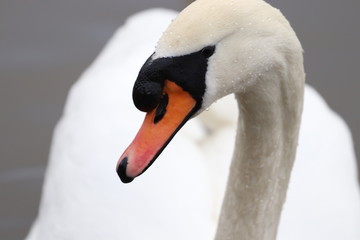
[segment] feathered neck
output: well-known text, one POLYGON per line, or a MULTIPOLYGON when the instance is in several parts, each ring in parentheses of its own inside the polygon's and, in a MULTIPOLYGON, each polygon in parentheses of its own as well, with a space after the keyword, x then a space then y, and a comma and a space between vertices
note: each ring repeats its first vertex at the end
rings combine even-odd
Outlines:
POLYGON ((276 234, 282 208, 286 194, 291 171, 295 157, 303 102, 304 75, 302 65, 302 56, 296 60, 300 63, 290 64, 287 70, 274 69, 267 77, 258 78, 255 84, 240 93, 236 93, 240 112, 239 116, 235 150, 229 176, 228 183, 217 232, 216 239, 269 240, 276 240, 276 234))

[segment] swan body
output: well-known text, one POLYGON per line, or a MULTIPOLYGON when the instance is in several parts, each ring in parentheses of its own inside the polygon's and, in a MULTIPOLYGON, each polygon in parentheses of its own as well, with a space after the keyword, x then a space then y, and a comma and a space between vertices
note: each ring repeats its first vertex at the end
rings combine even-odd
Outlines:
POLYGON ((344 121, 334 112, 330 109, 320 95, 312 88, 308 86, 305 90, 304 108, 297 155, 292 173, 279 229, 278 239, 315 239, 360 239, 360 202, 359 187, 357 181, 356 161, 350 132, 344 121))
MULTIPOLYGON (((122 185, 113 173, 113 162, 135 133, 142 115, 128 105, 132 105, 129 92, 138 71, 168 23, 176 14, 166 10, 153 10, 133 16, 117 34, 99 57, 75 85, 70 92, 63 116, 56 128, 38 216, 26 240, 58 239, 212 239, 214 235, 225 184, 232 153, 236 121, 235 114, 222 113, 223 107, 218 110, 216 115, 206 111, 200 118, 189 121, 160 156, 159 162, 151 168, 151 173, 145 173, 141 178, 130 185, 122 185), (156 29, 143 28, 143 22, 156 22, 156 29), (208 131, 204 133, 204 125, 208 131)), ((359 221, 359 194, 357 189, 354 166, 355 162, 350 134, 342 120, 328 108, 319 95, 312 88, 306 88, 304 110, 298 152, 280 225, 278 239, 338 239, 340 235, 350 239, 359 239, 359 229, 355 226, 359 221), (322 148, 317 148, 320 141, 322 148)), ((199 40, 199 45, 188 48, 180 46, 171 52, 160 45, 171 46, 170 38, 159 42, 157 54, 165 56, 190 53, 204 43, 199 40)), ((231 89, 213 83, 208 89, 215 92, 218 98, 229 93, 231 89), (222 88, 219 93, 215 88, 222 88)), ((204 110, 216 98, 208 94, 204 102, 204 110)), ((233 100, 225 106, 232 106, 232 112, 238 110, 233 100)), ((214 107, 223 105, 220 101, 214 107)))

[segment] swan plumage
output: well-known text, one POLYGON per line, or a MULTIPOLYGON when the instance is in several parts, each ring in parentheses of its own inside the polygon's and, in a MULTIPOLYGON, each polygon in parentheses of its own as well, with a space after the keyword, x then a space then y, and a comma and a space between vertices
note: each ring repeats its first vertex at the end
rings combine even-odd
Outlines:
MULTIPOLYGON (((136 181, 129 186, 121 185, 113 172, 113 162, 135 133, 142 116, 134 108, 121 106, 132 106, 130 92, 138 70, 147 56, 151 54, 152 48, 166 26, 175 15, 174 11, 154 10, 136 15, 119 31, 101 55, 74 86, 70 92, 63 116, 56 129, 38 217, 27 240, 56 239, 72 238, 77 239, 120 239, 167 239, 199 239, 211 239, 216 227, 212 220, 218 216, 212 209, 214 191, 209 183, 215 177, 225 182, 226 169, 229 165, 233 139, 228 135, 234 127, 234 123, 224 124, 220 131, 213 130, 210 139, 203 139, 202 120, 193 119, 188 130, 184 128, 163 153, 161 162, 154 165, 151 173, 144 174, 142 181, 136 181), (224 152, 222 162, 224 168, 219 176, 215 176, 214 171, 203 158, 212 150, 217 153, 214 143, 228 143, 218 148, 224 152), (144 28, 143 22, 156 22, 156 29, 144 28), (179 158, 187 160, 193 169, 178 163, 179 158), (177 150, 177 146, 181 146, 193 156, 177 150), (167 193, 161 197, 155 193, 167 193), (180 170, 169 172, 169 168, 180 170)), ((352 227, 359 221, 359 194, 357 188, 354 167, 355 161, 350 134, 342 120, 328 108, 319 95, 308 87, 305 92, 305 105, 297 159, 289 189, 288 199, 280 225, 279 239, 293 239, 307 231, 306 239, 321 239, 317 234, 329 234, 326 239, 340 239, 334 237, 337 230, 341 236, 349 234, 347 239, 359 239, 359 229, 352 227), (333 220, 337 227, 324 227, 327 233, 320 233, 308 219, 320 219, 320 223, 333 220), (334 172, 321 179, 317 174, 322 168, 325 172, 331 166, 339 178, 334 182, 334 172), (328 165, 317 161, 322 157, 335 160, 341 157, 347 160, 328 165), (318 197, 307 201, 300 201, 311 191, 318 193, 318 197), (317 190, 325 183, 329 184, 331 178, 333 183, 321 195, 317 190), (308 142, 322 141, 321 150, 308 142), (291 208, 300 209, 301 203, 306 211, 292 211, 291 208), (337 187, 341 194, 332 192, 333 184, 337 187), (318 206, 317 211, 308 211, 311 206, 318 206), (328 149, 333 151, 322 154, 318 151, 328 149), (337 222, 337 219, 348 219, 348 222, 337 222), (312 176, 305 173, 312 170, 312 176), (324 202, 328 203, 332 207, 325 206, 324 202), (312 159, 317 153, 319 158, 312 159), (331 123, 330 127, 323 122, 331 123), (301 188, 300 194, 295 193, 301 188)), ((220 193, 224 191, 220 185, 216 191, 220 193)), ((211 130, 212 126, 206 126, 211 130)))
POLYGON ((297 155, 294 165, 280 226, 278 239, 341 239, 360 239, 360 204, 359 186, 357 182, 356 160, 350 131, 342 118, 332 110, 328 106, 324 100, 313 88, 308 86, 305 90, 305 101, 297 155))

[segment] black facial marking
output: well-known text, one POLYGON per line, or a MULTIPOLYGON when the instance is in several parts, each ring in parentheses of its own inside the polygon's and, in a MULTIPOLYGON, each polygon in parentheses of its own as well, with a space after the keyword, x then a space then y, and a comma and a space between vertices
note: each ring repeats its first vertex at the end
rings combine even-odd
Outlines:
POLYGON ((140 110, 147 112, 157 107, 161 103, 162 90, 165 80, 173 81, 192 96, 196 102, 196 110, 200 109, 204 93, 206 88, 205 79, 208 63, 208 59, 212 56, 216 49, 216 46, 208 46, 199 51, 186 55, 174 57, 169 57, 152 60, 152 56, 147 60, 141 69, 133 89, 133 100, 136 107, 140 110))
POLYGON ((158 123, 164 116, 166 112, 166 108, 168 104, 169 100, 169 98, 167 94, 166 94, 164 95, 163 95, 157 108, 155 113, 154 124, 158 123))

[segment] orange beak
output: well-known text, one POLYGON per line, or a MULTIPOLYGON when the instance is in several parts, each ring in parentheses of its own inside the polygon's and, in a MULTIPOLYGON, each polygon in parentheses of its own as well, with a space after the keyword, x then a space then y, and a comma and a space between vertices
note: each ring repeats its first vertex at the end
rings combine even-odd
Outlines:
POLYGON ((194 113, 196 102, 191 95, 175 83, 167 80, 164 84, 162 100, 158 106, 153 110, 147 113, 141 127, 136 136, 130 145, 121 156, 117 164, 117 171, 120 178, 124 183, 130 182, 136 177, 143 173, 156 159, 178 131, 194 113))

